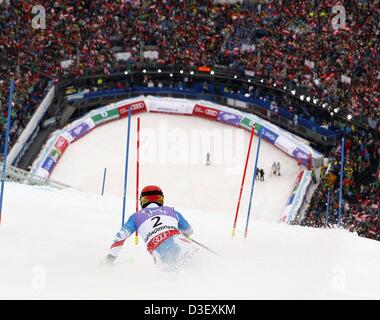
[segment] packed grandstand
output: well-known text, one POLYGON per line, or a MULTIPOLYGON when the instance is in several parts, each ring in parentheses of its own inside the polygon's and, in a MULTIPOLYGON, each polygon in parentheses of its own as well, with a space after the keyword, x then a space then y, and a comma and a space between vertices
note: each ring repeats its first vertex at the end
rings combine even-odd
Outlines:
MULTIPOLYGON (((272 106, 285 108, 294 118, 301 117, 346 137, 343 190, 344 208, 342 223, 344 227, 365 237, 380 240, 380 140, 380 89, 380 0, 340 0, 347 11, 346 27, 335 31, 330 22, 336 0, 284 0, 280 1, 264 0, 223 3, 212 1, 145 1, 86 0, 44 1, 47 17, 46 30, 35 30, 29 27, 35 1, 0 1, 0 149, 2 153, 4 143, 10 78, 15 79, 16 87, 10 137, 10 147, 15 143, 50 87, 64 78, 79 78, 91 75, 108 75, 118 71, 148 66, 157 68, 171 66, 219 68, 240 74, 250 75, 265 85, 303 93, 305 97, 311 97, 316 106, 312 108, 302 99, 289 99, 278 93, 266 94, 272 106), (141 55, 146 48, 152 48, 156 55, 141 55), (121 54, 129 58, 120 59, 121 54)), ((341 154, 340 138, 335 146, 322 150, 329 161, 320 174, 322 181, 315 192, 305 218, 297 220, 298 224, 316 227, 335 226, 338 218, 339 175, 341 154), (331 191, 331 215, 328 222, 324 221, 326 194, 331 191)), ((238 94, 259 97, 265 94, 253 85, 249 88, 223 88, 238 94)), ((179 84, 146 78, 143 85, 160 87, 179 84)), ((186 81, 180 85, 191 86, 191 82, 186 81)))

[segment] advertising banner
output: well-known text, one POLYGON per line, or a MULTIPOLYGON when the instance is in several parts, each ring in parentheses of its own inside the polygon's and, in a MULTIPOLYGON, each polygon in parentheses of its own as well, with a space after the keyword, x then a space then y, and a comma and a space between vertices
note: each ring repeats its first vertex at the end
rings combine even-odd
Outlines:
POLYGON ((212 108, 203 106, 196 104, 193 110, 193 115, 198 116, 212 120, 217 120, 218 114, 219 114, 219 110, 212 108))
POLYGON ((105 110, 91 117, 96 127, 97 126, 106 122, 114 120, 119 118, 119 114, 118 109, 112 109, 108 110, 105 110))
POLYGON ((275 145, 278 148, 287 154, 291 156, 293 151, 295 147, 294 143, 292 141, 281 135, 277 138, 275 145))
POLYGON ((149 104, 149 112, 168 113, 172 114, 172 113, 176 114, 191 115, 193 112, 194 104, 190 102, 186 101, 180 101, 176 99, 170 100, 170 102, 164 100, 158 99, 152 99, 149 104))
POLYGON ((288 201, 287 205, 292 205, 295 197, 295 195, 300 184, 302 178, 304 174, 304 171, 302 171, 297 177, 296 181, 294 186, 290 197, 288 201))
POLYGON ((95 128, 95 124, 92 118, 90 117, 86 118, 83 121, 83 123, 85 123, 89 126, 90 130, 94 129, 95 128))
POLYGON ((68 140, 64 137, 63 136, 59 136, 56 143, 55 142, 54 148, 55 148, 61 153, 59 154, 63 154, 66 149, 67 148, 69 144, 68 140))
POLYGON ((42 168, 48 171, 49 173, 50 174, 53 170, 56 164, 56 163, 52 158, 48 156, 43 163, 42 168))
POLYGON ((250 131, 251 131, 254 126, 255 126, 256 122, 252 119, 248 117, 244 116, 243 116, 241 120, 241 125, 240 123, 241 127, 242 127, 250 131))
POLYGON ((297 147, 293 150, 292 154, 293 158, 295 158, 297 160, 301 160, 301 163, 304 165, 308 164, 307 163, 308 157, 309 157, 308 153, 307 153, 299 148, 300 147, 297 147))
POLYGON ((123 118, 128 116, 129 109, 131 108, 132 110, 132 115, 142 112, 147 112, 147 108, 145 102, 143 101, 139 101, 133 103, 120 106, 117 110, 120 118, 123 118))
POLYGON ((80 138, 86 134, 91 130, 90 126, 86 123, 82 122, 74 128, 68 131, 67 134, 69 136, 72 138, 71 142, 73 142, 80 138))
POLYGON ((262 137, 266 140, 273 144, 275 144, 276 141, 279 136, 276 133, 269 129, 261 125, 257 124, 256 125, 256 129, 258 133, 260 129, 261 131, 262 129, 262 137))
POLYGON ((311 182, 311 175, 310 171, 302 171, 298 176, 295 184, 286 206, 280 219, 281 222, 285 222, 289 223, 293 221, 297 216, 305 200, 306 194, 311 182))
MULTIPOLYGON (((277 147, 290 156, 301 161, 306 166, 310 153, 314 160, 323 158, 323 156, 308 145, 306 141, 266 121, 255 115, 241 112, 223 106, 200 100, 194 102, 194 100, 170 99, 140 96, 135 98, 114 103, 90 112, 89 114, 58 131, 51 137, 38 158, 34 162, 32 172, 37 172, 43 176, 49 173, 51 173, 60 157, 71 143, 77 140, 89 132, 97 125, 115 119, 123 118, 128 116, 128 112, 131 108, 133 114, 150 111, 157 112, 184 114, 190 114, 204 118, 217 121, 247 129, 251 131, 255 126, 257 135, 258 129, 262 129, 264 139, 277 147)), ((294 193, 289 199, 289 205, 293 205, 297 201, 298 193, 294 193)))
POLYGON ((234 126, 240 126, 242 118, 242 116, 231 113, 230 113, 223 111, 219 111, 219 113, 217 117, 217 121, 223 122, 234 126))
POLYGON ((61 155, 59 151, 57 149, 53 148, 49 153, 49 157, 53 159, 54 162, 58 162, 58 160, 61 155))

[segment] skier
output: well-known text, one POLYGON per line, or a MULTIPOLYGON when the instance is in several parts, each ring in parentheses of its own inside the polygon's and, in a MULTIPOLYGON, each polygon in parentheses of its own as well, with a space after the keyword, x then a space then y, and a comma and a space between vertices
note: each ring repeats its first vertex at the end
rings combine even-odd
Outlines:
POLYGON ((256 180, 260 180, 259 173, 260 175, 260 170, 261 169, 257 168, 256 175, 256 180))
POLYGON ((193 247, 193 243, 185 238, 191 235, 193 231, 191 226, 180 213, 174 210, 174 208, 163 206, 164 202, 164 196, 162 190, 156 186, 146 186, 142 191, 140 195, 140 200, 141 210, 131 215, 127 221, 116 235, 109 252, 104 262, 111 265, 117 257, 123 245, 127 238, 137 231, 146 244, 148 252, 152 255, 155 262, 159 267, 165 271, 174 271, 186 265, 191 259, 193 255, 198 249, 193 247))
POLYGON ((209 152, 207 153, 206 166, 210 166, 210 153, 209 152))
POLYGON ((281 175, 280 168, 281 170, 280 166, 280 162, 277 162, 277 175, 280 176, 281 176, 281 175))

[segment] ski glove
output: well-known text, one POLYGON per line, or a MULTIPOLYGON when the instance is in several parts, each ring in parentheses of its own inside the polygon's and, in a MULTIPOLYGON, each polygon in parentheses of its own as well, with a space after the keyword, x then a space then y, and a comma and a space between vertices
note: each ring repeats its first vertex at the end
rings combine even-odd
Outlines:
POLYGON ((108 254, 105 259, 106 264, 113 264, 116 259, 116 256, 112 255, 113 254, 108 254))

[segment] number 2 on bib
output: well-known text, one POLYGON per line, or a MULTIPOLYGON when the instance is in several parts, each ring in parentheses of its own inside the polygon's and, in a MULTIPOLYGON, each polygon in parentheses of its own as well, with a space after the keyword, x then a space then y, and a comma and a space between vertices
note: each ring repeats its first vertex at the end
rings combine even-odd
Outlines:
POLYGON ((155 228, 163 224, 162 223, 161 221, 160 223, 160 219, 162 219, 158 216, 154 217, 151 219, 152 223, 155 219, 155 222, 153 226, 153 228, 155 228))

